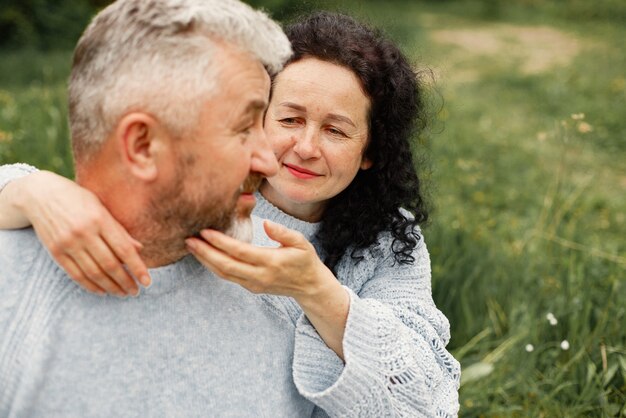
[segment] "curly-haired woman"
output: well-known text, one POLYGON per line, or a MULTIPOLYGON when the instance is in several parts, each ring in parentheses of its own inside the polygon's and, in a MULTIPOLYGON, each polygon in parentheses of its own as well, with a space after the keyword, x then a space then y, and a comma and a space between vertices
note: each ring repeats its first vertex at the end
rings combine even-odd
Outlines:
MULTIPOLYGON (((428 218, 411 148, 413 138, 427 123, 422 83, 401 51, 384 36, 347 16, 323 12, 309 15, 286 28, 295 54, 273 81, 272 95, 265 119, 265 129, 280 166, 278 174, 262 182, 254 215, 273 222, 255 222, 255 246, 237 241, 219 232, 206 230, 198 237, 187 239, 188 249, 199 261, 223 277, 262 295, 275 310, 295 325, 294 380, 301 394, 335 416, 456 416, 458 408, 459 365, 445 349, 449 336, 449 323, 432 301, 429 256, 419 226, 428 218)), ((134 242, 87 191, 49 172, 41 172, 16 178, 33 170, 21 164, 0 169, 0 187, 9 181, 0 210, 0 226, 7 228, 32 223, 61 265, 87 290, 135 294, 139 288, 124 269, 105 270, 97 266, 126 263, 128 272, 139 278, 149 273, 139 258, 140 245, 135 242, 136 251, 124 254, 116 250, 120 242, 134 242), (62 246, 57 238, 62 230, 77 231, 69 247, 62 246), (89 227, 83 226, 89 213, 89 227)))

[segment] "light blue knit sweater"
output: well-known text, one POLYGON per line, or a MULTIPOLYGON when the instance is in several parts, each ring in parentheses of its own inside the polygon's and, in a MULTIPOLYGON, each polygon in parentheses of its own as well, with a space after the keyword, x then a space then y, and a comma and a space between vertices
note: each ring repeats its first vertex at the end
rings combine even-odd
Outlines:
MULTIPOLYGON (((365 252, 365 259, 356 265, 348 256, 340 262, 337 274, 352 296, 344 342, 345 364, 326 346, 292 298, 253 294, 208 272, 190 256, 172 265, 150 270, 154 284, 137 298, 98 297, 83 291, 53 262, 30 228, 25 230, 0 232, 0 416, 169 416, 296 417, 325 416, 324 409, 330 416, 455 416, 458 410, 459 365, 444 348, 449 338, 449 323, 434 305, 431 295, 429 258, 423 238, 413 254, 417 262, 412 266, 394 264, 389 233, 380 235, 379 245, 365 252)), ((303 233, 316 244, 313 237, 319 225, 307 223, 288 216, 260 197, 255 213, 255 240, 258 245, 275 245, 265 235, 259 217, 271 219, 303 233)), ((0 190, 6 181, 31 170, 18 166, 0 168, 0 190)))

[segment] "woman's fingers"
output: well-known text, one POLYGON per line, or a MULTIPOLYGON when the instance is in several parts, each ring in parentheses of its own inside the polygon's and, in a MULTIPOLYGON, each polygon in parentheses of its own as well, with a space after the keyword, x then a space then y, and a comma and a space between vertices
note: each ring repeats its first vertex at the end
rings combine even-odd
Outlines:
POLYGON ((206 229, 200 232, 200 235, 212 246, 234 258, 242 261, 246 263, 255 265, 264 264, 267 260, 267 248, 260 248, 247 243, 242 242, 217 231, 206 229))
POLYGON ((265 220, 263 224, 265 232, 267 233, 268 237, 286 247, 306 248, 309 243, 308 242, 301 233, 290 229, 280 224, 266 220, 265 220))
MULTIPOLYGON (((114 272, 117 272, 116 278, 119 277, 123 282, 118 281, 119 284, 126 289, 129 284, 127 279, 128 275, 121 275, 119 272, 120 267, 125 272, 121 264, 125 264, 129 273, 141 283, 145 287, 149 286, 151 282, 147 267, 139 255, 139 251, 142 247, 141 243, 133 239, 121 225, 111 217, 108 224, 103 227, 102 234, 102 238, 115 255, 117 261, 117 265, 112 265, 114 272)), ((106 267, 102 259, 96 257, 99 261, 101 266, 106 267)), ((113 261, 109 256, 109 263, 113 261)), ((110 250, 108 255, 113 256, 110 250)), ((105 268, 105 272, 110 271, 105 268)))
POLYGON ((108 293, 123 297, 128 294, 117 284, 115 280, 103 271, 89 253, 82 250, 76 253, 69 252, 68 254, 79 267, 84 274, 86 278, 104 290, 108 293))
POLYGON ((68 255, 62 255, 56 258, 61 266, 75 282, 88 291, 102 296, 106 294, 106 291, 87 278, 84 272, 80 268, 68 255))
POLYGON ((254 266, 233 258, 229 255, 196 238, 188 238, 186 242, 189 250, 200 262, 221 277, 234 281, 240 284, 251 279, 260 279, 259 275, 260 273, 254 266))
POLYGON ((88 250, 92 260, 96 262, 101 272, 116 283, 127 295, 137 295, 139 291, 138 285, 124 267, 122 263, 110 247, 99 237, 92 239, 86 247, 88 250))

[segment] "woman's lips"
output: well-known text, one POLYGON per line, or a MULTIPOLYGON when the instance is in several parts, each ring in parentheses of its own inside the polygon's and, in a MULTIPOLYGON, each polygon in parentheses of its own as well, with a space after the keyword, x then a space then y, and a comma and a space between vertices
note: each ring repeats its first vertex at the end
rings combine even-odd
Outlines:
POLYGON ((314 172, 295 165, 284 164, 284 165, 291 174, 297 178, 302 179, 310 179, 315 178, 321 176, 321 175, 314 172))

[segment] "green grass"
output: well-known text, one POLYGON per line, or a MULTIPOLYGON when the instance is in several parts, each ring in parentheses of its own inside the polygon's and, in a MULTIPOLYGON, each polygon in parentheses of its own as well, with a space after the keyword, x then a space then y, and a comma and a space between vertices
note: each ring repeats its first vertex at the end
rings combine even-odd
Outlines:
MULTIPOLYGON (((464 366, 461 400, 461 416, 625 416, 626 410, 626 188, 626 73, 625 26, 598 17, 577 23, 549 9, 499 9, 494 15, 472 3, 447 1, 440 4, 387 5, 358 3, 351 10, 386 28, 416 61, 433 68, 443 103, 429 146, 432 159, 435 207, 432 224, 425 232, 432 258, 434 297, 451 322, 453 338, 449 347, 464 366), (559 321, 553 327, 545 317, 550 311, 559 321), (475 35, 481 42, 467 45, 467 39, 475 35), (562 340, 570 342, 568 351, 560 347, 562 340), (532 344, 535 350, 526 352, 526 344, 532 344)), ((0 163, 24 161, 71 176, 66 122, 65 85, 69 54, 44 55, 26 52, 0 56, 0 163)))
POLYGON ((72 177, 73 173, 67 121, 66 80, 69 73, 71 52, 43 54, 31 51, 3 52, 0 58, 2 65, 0 73, 0 163, 22 161, 72 177))

